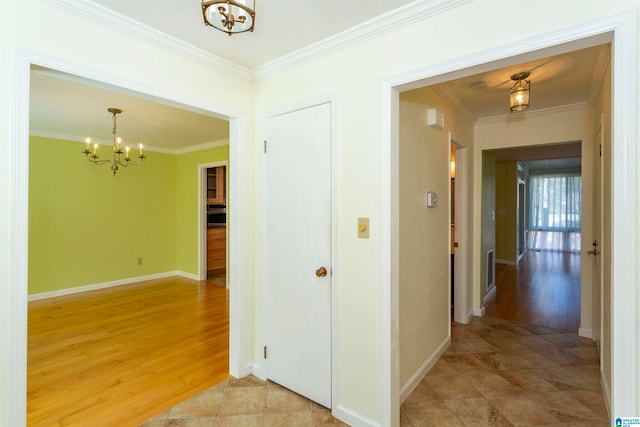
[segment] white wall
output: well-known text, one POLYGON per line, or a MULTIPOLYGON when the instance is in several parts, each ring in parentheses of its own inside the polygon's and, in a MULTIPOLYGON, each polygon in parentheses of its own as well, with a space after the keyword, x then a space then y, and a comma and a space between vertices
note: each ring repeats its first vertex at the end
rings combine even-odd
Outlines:
MULTIPOLYGON (((24 370, 24 360, 15 360, 8 350, 25 344, 11 332, 18 322, 24 327, 25 318, 16 318, 17 311, 13 306, 21 279, 12 266, 25 261, 26 249, 17 242, 26 240, 24 235, 14 233, 16 221, 14 205, 16 189, 24 187, 15 175, 14 154, 19 135, 15 131, 16 46, 31 49, 95 70, 99 70, 161 95, 195 100, 204 104, 215 104, 244 113, 250 124, 242 130, 250 142, 246 150, 247 182, 251 190, 242 195, 246 200, 247 291, 248 353, 258 368, 262 363, 259 349, 262 344, 259 284, 253 277, 260 277, 257 249, 261 244, 253 237, 259 234, 261 172, 259 167, 261 118, 270 110, 321 95, 331 94, 336 102, 335 124, 337 189, 337 245, 335 278, 337 283, 336 330, 338 347, 336 360, 338 405, 358 420, 359 425, 390 424, 398 420, 382 419, 390 402, 383 400, 383 377, 390 375, 390 366, 381 364, 382 351, 392 351, 383 345, 381 306, 389 279, 382 276, 378 267, 382 263, 380 229, 381 208, 381 164, 389 159, 381 159, 381 80, 424 67, 438 68, 443 73, 455 70, 457 58, 513 43, 510 51, 519 54, 517 43, 630 9, 637 17, 640 6, 636 1, 532 2, 521 0, 476 0, 416 22, 298 66, 265 76, 252 87, 208 68, 119 34, 105 27, 50 7, 37 0, 3 1, 0 5, 0 58, 0 147, 5 155, 0 157, 0 198, 10 202, 0 205, 0 283, 7 284, 0 289, 0 424, 16 425, 14 415, 23 409, 22 394, 9 392, 16 387, 9 373, 24 370), (371 238, 365 242, 354 237, 357 216, 371 217, 371 238), (513 20, 514 10, 526 11, 527 20, 513 20)), ((474 183, 478 181, 478 158, 476 154, 474 183)), ((640 244, 639 235, 631 237, 636 248, 640 244)), ((473 270, 479 271, 478 259, 473 258, 473 270)), ((499 148, 486 141, 485 148, 499 148)))
MULTIPOLYGON (((12 1, 4 0, 0 4, 0 108, 0 148, 4 155, 0 157, 0 196, 4 201, 0 206, 0 284, 0 353, 0 425, 22 426, 25 418, 26 338, 27 205, 28 131, 28 90, 29 60, 34 58, 43 65, 69 72, 218 113, 220 117, 244 117, 243 125, 234 129, 236 141, 242 140, 242 135, 251 138, 252 127, 252 84, 235 79, 231 74, 218 71, 112 29, 107 26, 51 6, 43 1, 29 0, 12 1)), ((251 320, 251 311, 243 310, 247 317, 251 320)), ((249 335, 249 345, 254 342, 249 335)))

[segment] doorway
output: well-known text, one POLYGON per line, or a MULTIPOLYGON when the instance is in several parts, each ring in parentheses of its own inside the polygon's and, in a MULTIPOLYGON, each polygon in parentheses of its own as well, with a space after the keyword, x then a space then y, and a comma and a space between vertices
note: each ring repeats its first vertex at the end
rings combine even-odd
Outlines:
POLYGON ((229 288, 229 283, 227 279, 228 257, 228 235, 227 218, 229 206, 227 198, 228 190, 228 181, 227 177, 229 166, 227 161, 198 165, 199 173, 199 267, 200 280, 206 280, 214 284, 229 288))

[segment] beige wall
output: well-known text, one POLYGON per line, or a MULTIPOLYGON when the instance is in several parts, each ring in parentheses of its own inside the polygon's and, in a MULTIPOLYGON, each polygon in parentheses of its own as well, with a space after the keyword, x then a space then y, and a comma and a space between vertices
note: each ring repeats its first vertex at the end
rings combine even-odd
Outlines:
POLYGON ((496 163, 496 188, 495 192, 496 204, 496 260, 511 263, 515 263, 517 259, 517 192, 518 190, 517 161, 500 161, 496 163))
POLYGON ((399 324, 400 336, 400 385, 403 390, 412 379, 424 373, 420 370, 434 355, 439 347, 449 340, 450 238, 449 232, 450 218, 450 208, 449 131, 463 141, 468 139, 472 128, 448 104, 429 87, 400 94, 400 158, 399 162, 400 178, 399 246, 400 268, 399 298, 400 312, 399 324), (427 108, 435 108, 444 115, 445 128, 441 129, 426 126, 427 108), (430 208, 425 207, 425 195, 429 190, 438 193, 438 206, 430 208))
MULTIPOLYGON (((516 53, 518 42, 553 33, 626 10, 640 11, 636 0, 589 1, 581 2, 544 2, 477 0, 449 9, 303 63, 261 77, 256 83, 236 81, 232 73, 219 71, 93 21, 34 0, 0 1, 0 147, 5 155, 0 157, 0 198, 8 202, 0 205, 0 282, 7 285, 0 288, 0 424, 21 406, 13 390, 14 372, 23 370, 25 361, 15 360, 9 351, 24 345, 24 340, 15 340, 13 331, 27 320, 15 317, 14 297, 21 292, 14 268, 27 254, 17 242, 27 238, 15 233, 16 178, 15 174, 16 114, 17 48, 27 49, 91 70, 102 70, 118 81, 132 82, 137 89, 157 95, 185 99, 204 105, 218 105, 241 113, 248 123, 242 130, 248 143, 243 149, 248 190, 240 196, 245 199, 247 233, 245 237, 247 269, 245 280, 247 336, 245 347, 249 364, 259 370, 263 365, 260 349, 264 342, 262 325, 260 269, 261 185, 261 119, 270 111, 321 96, 334 100, 334 162, 337 240, 334 259, 336 359, 337 405, 372 426, 382 421, 383 376, 389 377, 389 366, 381 364, 382 337, 382 303, 385 279, 378 268, 382 260, 380 232, 381 201, 381 164, 389 159, 381 159, 381 80, 419 69, 453 63, 459 58, 510 44, 516 53), (354 237, 357 216, 371 217, 371 238, 366 241, 354 237), (514 9, 526 10, 527 20, 512 20, 514 9)), ((510 145, 517 139, 505 137, 523 128, 480 126, 476 132, 473 165, 472 217, 480 218, 481 151, 510 145)), ((592 132, 566 128, 568 124, 583 124, 585 112, 565 115, 564 126, 554 122, 547 130, 538 118, 528 123, 521 144, 590 138, 592 132)), ((471 265, 474 285, 479 284, 480 262, 475 252, 471 265)), ((472 246, 480 242, 480 223, 474 221, 472 246)), ((474 307, 479 308, 480 295, 478 286, 474 286, 474 307)))

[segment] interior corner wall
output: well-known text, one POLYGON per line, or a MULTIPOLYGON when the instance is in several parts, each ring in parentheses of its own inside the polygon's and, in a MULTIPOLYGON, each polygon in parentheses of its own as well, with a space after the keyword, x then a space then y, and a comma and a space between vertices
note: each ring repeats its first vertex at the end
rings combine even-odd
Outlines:
POLYGON ((416 375, 420 375, 421 368, 432 358, 449 336, 449 265, 450 261, 449 240, 450 210, 449 187, 450 183, 449 166, 449 132, 454 122, 453 111, 445 106, 442 100, 434 94, 432 89, 426 88, 400 94, 399 183, 399 326, 400 382, 401 390, 416 375), (445 115, 445 129, 430 128, 426 122, 427 108, 436 108, 445 115), (425 196, 428 191, 438 193, 437 207, 426 207, 425 196))
POLYGON ((495 258, 497 262, 504 261, 508 263, 515 263, 517 259, 517 193, 518 189, 517 184, 517 162, 513 161, 499 161, 496 163, 495 196, 495 209, 496 213, 495 228, 495 258))
POLYGON ((83 143, 37 137, 30 137, 29 216, 29 295, 155 274, 176 271, 176 155, 149 152, 143 166, 122 168, 114 176, 107 166, 96 166, 86 161, 81 152, 83 143), (142 264, 138 265, 138 257, 142 258, 142 264))
POLYGON ((217 147, 177 155, 177 169, 176 173, 177 191, 176 203, 177 233, 177 270, 183 272, 198 276, 198 216, 199 196, 198 192, 199 186, 199 165, 204 164, 229 160, 229 145, 217 147))

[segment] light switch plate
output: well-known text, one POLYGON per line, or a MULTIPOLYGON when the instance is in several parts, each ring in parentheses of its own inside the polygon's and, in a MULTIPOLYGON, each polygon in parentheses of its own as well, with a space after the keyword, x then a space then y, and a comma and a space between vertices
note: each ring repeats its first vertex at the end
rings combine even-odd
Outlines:
POLYGON ((358 238, 369 238, 369 218, 367 217, 359 217, 358 220, 358 238))

